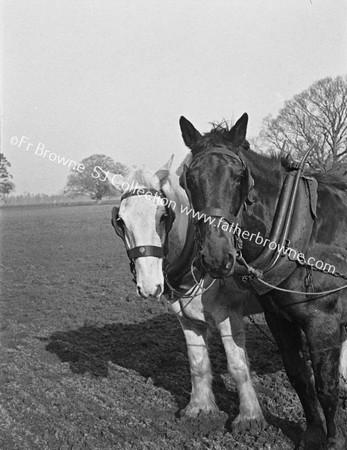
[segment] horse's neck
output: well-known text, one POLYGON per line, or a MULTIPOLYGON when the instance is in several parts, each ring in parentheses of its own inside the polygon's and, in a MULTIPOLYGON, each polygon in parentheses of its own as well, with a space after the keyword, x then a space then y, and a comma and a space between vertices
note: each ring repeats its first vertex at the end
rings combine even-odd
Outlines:
POLYGON ((165 194, 170 202, 171 206, 175 213, 175 219, 171 230, 169 234, 169 260, 174 261, 180 254, 184 246, 187 234, 188 226, 188 215, 181 211, 186 207, 189 209, 189 202, 185 192, 179 185, 177 176, 177 180, 173 177, 163 187, 164 194, 165 194))
MULTIPOLYGON (((284 174, 280 169, 272 174, 271 180, 269 180, 269 174, 256 172, 252 174, 254 181, 255 190, 254 201, 251 205, 247 205, 243 210, 241 220, 241 225, 242 231, 246 230, 250 235, 259 233, 264 238, 269 236, 273 223, 279 199, 283 184, 284 174)), ((252 240, 245 240, 244 253, 249 260, 256 258, 261 253, 262 248, 252 240)))

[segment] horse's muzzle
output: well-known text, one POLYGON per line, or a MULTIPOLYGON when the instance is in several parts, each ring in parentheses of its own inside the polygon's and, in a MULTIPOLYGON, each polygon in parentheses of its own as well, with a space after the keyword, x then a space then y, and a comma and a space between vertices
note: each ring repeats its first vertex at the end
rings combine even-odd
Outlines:
POLYGON ((203 267, 208 273, 212 278, 224 278, 229 276, 233 274, 235 266, 236 259, 233 253, 228 253, 221 263, 216 260, 208 255, 206 255, 203 250, 201 253, 201 262, 203 267))
POLYGON ((163 285, 159 284, 158 284, 154 290, 150 291, 149 291, 145 289, 141 286, 137 285, 137 292, 139 296, 146 299, 150 297, 153 298, 161 298, 159 297, 163 294, 164 288, 163 290, 163 285))

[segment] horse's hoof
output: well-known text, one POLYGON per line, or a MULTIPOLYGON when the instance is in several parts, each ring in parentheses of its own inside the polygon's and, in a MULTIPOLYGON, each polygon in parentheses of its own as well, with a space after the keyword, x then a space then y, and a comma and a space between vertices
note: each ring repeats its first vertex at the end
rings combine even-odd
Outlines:
POLYGON ((186 408, 183 409, 180 414, 182 418, 182 416, 183 416, 195 419, 200 415, 198 414, 213 414, 218 412, 219 410, 216 404, 212 403, 204 405, 193 405, 189 403, 186 408))
POLYGON ((319 442, 313 443, 314 442, 309 442, 302 440, 301 440, 297 446, 296 445, 295 450, 326 450, 326 445, 319 442))
POLYGON ((347 381, 346 381, 340 377, 339 382, 340 388, 340 392, 341 396, 343 396, 347 395, 347 381))
POLYGON ((346 441, 342 434, 340 432, 339 435, 337 438, 327 440, 327 447, 326 445, 327 450, 345 450, 346 448, 346 441))
POLYGON ((233 420, 232 427, 233 431, 242 433, 251 431, 252 433, 255 432, 259 432, 263 430, 267 425, 267 423, 262 415, 258 417, 249 417, 239 414, 234 421, 233 420))
POLYGON ((319 427, 312 426, 306 430, 303 434, 299 444, 295 450, 326 450, 326 435, 323 429, 319 427))

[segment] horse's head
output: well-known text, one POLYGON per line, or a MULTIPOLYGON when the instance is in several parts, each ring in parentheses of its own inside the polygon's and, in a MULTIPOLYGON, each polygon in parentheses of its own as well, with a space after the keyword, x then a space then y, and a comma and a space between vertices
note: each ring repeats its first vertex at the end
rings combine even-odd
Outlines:
POLYGON ((248 117, 245 113, 229 131, 227 126, 217 125, 208 133, 201 135, 187 119, 181 116, 180 125, 184 142, 191 149, 192 157, 190 165, 186 168, 181 177, 181 184, 186 190, 198 219, 196 229, 197 236, 200 246, 201 261, 204 267, 213 278, 224 277, 232 274, 238 254, 238 231, 240 224, 239 213, 253 186, 253 180, 242 157, 242 151, 249 149, 249 143, 245 141, 248 117))
POLYGON ((163 262, 168 250, 168 235, 174 219, 174 212, 169 201, 163 192, 163 188, 169 177, 169 171, 173 157, 167 163, 155 173, 145 170, 131 170, 128 176, 108 174, 108 180, 117 188, 123 192, 119 208, 113 208, 112 215, 112 222, 117 234, 121 236, 125 244, 136 284, 138 294, 145 298, 150 297, 159 297, 164 291, 163 262))

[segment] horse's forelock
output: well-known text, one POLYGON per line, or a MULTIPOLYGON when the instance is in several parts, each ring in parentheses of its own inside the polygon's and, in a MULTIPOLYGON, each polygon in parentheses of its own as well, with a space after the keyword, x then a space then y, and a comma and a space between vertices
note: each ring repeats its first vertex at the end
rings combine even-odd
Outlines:
POLYGON ((240 150, 250 150, 250 144, 246 139, 241 145, 241 146, 236 148, 230 140, 230 131, 232 127, 232 123, 230 126, 226 120, 224 120, 218 123, 212 123, 212 129, 208 132, 204 134, 201 140, 197 142, 196 147, 192 149, 193 154, 201 153, 214 147, 218 147, 223 146, 232 150, 236 153, 240 150))
POLYGON ((155 173, 151 171, 148 169, 139 169, 134 172, 134 173, 128 182, 131 185, 146 188, 159 190, 160 188, 160 182, 158 178, 155 174, 155 173))

